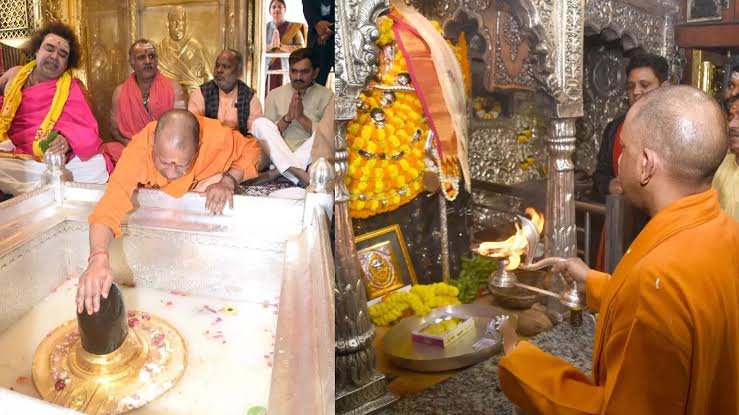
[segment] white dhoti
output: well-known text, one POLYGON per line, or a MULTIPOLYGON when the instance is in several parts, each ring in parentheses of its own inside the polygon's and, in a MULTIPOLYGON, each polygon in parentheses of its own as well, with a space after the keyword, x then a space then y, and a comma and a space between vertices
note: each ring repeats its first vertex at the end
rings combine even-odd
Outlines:
POLYGON ((260 142, 271 162, 280 173, 295 184, 298 184, 298 178, 286 171, 291 167, 306 170, 311 161, 311 152, 315 133, 296 150, 292 151, 283 138, 276 124, 267 118, 261 117, 252 122, 252 133, 256 139, 260 142))
MULTIPOLYGON (((1 193, 16 195, 30 192, 40 185, 46 169, 46 164, 32 160, 24 160, 8 158, 0 158, 0 189, 1 193)), ((75 156, 64 166, 70 173, 74 182, 96 184, 105 184, 109 177, 103 154, 97 154, 85 162, 75 156)), ((7 146, 8 140, 0 146, 0 150, 9 151, 7 146)))

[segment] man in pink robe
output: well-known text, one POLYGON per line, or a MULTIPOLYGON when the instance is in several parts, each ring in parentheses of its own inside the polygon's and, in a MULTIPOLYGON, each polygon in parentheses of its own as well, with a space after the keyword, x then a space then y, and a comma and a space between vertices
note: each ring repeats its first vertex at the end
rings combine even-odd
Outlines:
MULTIPOLYGON (((61 115, 55 125, 54 129, 67 139, 69 148, 68 156, 70 160, 77 156, 84 161, 100 154, 101 141, 98 135, 98 125, 90 108, 87 104, 80 82, 74 78, 70 88, 70 93, 61 115)), ((23 92, 23 99, 8 133, 15 148, 13 153, 32 155, 34 137, 35 133, 48 111, 56 90, 56 80, 51 80, 26 88, 23 92)), ((4 97, 0 96, 0 105, 2 105, 4 97)))
POLYGON ((161 115, 167 111, 174 108, 184 109, 186 105, 184 90, 178 82, 163 75, 158 68, 158 59, 156 50, 153 44, 144 38, 133 43, 129 51, 129 63, 133 71, 127 80, 116 88, 113 94, 110 120, 112 137, 115 141, 104 144, 104 149, 114 162, 119 159, 124 147, 129 143, 131 138, 138 133, 151 121, 158 120, 161 115))
MULTIPOLYGON (((0 151, 6 155, 0 159, 0 192, 11 194, 25 193, 37 186, 46 168, 44 164, 34 156, 33 145, 36 134, 44 119, 50 111, 57 88, 57 82, 64 72, 77 65, 79 58, 79 44, 71 28, 60 23, 52 23, 39 30, 31 39, 36 51, 36 66, 30 74, 22 88, 22 98, 7 132, 9 139, 0 143, 0 151)), ((106 183, 108 179, 108 166, 101 150, 102 142, 98 134, 98 125, 86 100, 80 82, 72 78, 68 96, 59 117, 51 129, 60 133, 46 151, 63 154, 66 158, 66 169, 71 173, 73 181, 87 183, 106 183)), ((0 77, 0 89, 4 95, 8 93, 9 87, 22 68, 18 66, 10 69, 0 77)), ((9 97, 0 96, 0 109, 4 104, 9 97)))

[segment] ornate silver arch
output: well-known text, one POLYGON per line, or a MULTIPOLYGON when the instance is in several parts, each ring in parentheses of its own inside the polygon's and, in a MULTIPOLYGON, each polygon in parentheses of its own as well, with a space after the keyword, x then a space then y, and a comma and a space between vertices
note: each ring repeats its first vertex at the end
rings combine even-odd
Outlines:
POLYGON ((677 2, 673 0, 650 0, 630 3, 626 1, 608 0, 588 1, 585 11, 585 27, 596 33, 609 29, 615 32, 619 38, 630 37, 633 41, 633 47, 641 47, 648 52, 664 56, 669 59, 674 52, 674 40, 673 17, 679 10, 677 2))

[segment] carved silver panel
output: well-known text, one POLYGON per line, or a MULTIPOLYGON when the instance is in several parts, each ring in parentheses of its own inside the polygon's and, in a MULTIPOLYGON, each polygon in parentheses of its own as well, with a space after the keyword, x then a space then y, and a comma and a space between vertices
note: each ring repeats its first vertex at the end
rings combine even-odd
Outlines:
POLYGON ((490 24, 486 24, 494 10, 488 10, 486 15, 486 9, 469 9, 464 6, 459 6, 454 12, 439 20, 444 30, 444 37, 458 43, 461 32, 465 34, 470 62, 470 71, 472 92, 473 96, 477 95, 485 89, 487 80, 492 72, 494 58, 493 48, 496 47, 495 35, 491 33, 490 24))
POLYGON ((626 82, 625 67, 628 61, 624 56, 620 48, 606 48, 601 45, 586 50, 584 62, 585 81, 584 96, 584 116, 577 121, 575 163, 578 170, 583 170, 592 175, 595 169, 603 130, 610 121, 627 110, 627 101, 625 88, 626 82))
POLYGON ((483 12, 489 9, 494 0, 439 0, 435 1, 421 0, 405 0, 405 3, 412 6, 430 19, 436 19, 442 22, 447 20, 459 9, 473 10, 479 12, 483 12))
POLYGON ((532 53, 536 58, 537 65, 535 75, 544 86, 543 90, 555 99, 554 109, 557 117, 578 117, 582 115, 582 53, 584 0, 565 0, 561 1, 543 0, 521 0, 510 4, 528 33, 534 37, 535 43, 532 53))
POLYGON ((636 48, 641 48, 648 52, 665 56, 670 64, 673 77, 676 82, 682 72, 683 62, 674 43, 674 13, 678 10, 676 2, 667 0, 635 2, 610 0, 588 2, 585 11, 585 34, 598 34, 608 41, 619 39, 623 49, 610 49, 600 46, 585 51, 584 62, 584 89, 583 93, 584 117, 577 122, 577 146, 575 160, 577 168, 592 174, 597 164, 597 155, 604 128, 610 120, 627 110, 625 89, 626 79, 625 67, 628 62, 623 56, 623 52, 636 48))
MULTIPOLYGON (((339 8, 338 18, 336 22, 335 92, 337 96, 355 99, 365 87, 371 76, 377 73, 379 50, 375 43, 379 35, 379 30, 376 25, 376 19, 389 9, 389 0, 346 0, 338 2, 339 8)), ((336 120, 353 119, 356 114, 345 102, 337 106, 336 120)))
POLYGON ((493 228, 504 225, 510 226, 516 219, 516 215, 524 211, 526 207, 522 198, 510 195, 506 195, 483 190, 476 189, 473 194, 473 205, 472 209, 473 221, 473 233, 483 230, 493 228))
POLYGON ((512 119, 490 124, 474 130, 470 136, 469 153, 469 160, 472 178, 483 181, 504 184, 514 184, 543 178, 548 161, 548 157, 544 140, 545 126, 540 119, 532 115, 514 115, 512 119), (517 137, 523 129, 528 127, 533 127, 533 137, 528 143, 522 144, 518 142, 517 137), (534 165, 524 168, 522 164, 528 156, 534 156, 534 165))
POLYGON ((539 81, 535 78, 534 65, 531 59, 527 59, 523 64, 521 71, 513 78, 505 68, 503 52, 501 48, 501 41, 508 42, 511 46, 510 56, 508 58, 512 61, 516 60, 519 46, 524 35, 517 20, 513 15, 506 13, 498 13, 498 35, 496 38, 495 83, 499 85, 514 84, 528 87, 534 89, 540 87, 539 81))

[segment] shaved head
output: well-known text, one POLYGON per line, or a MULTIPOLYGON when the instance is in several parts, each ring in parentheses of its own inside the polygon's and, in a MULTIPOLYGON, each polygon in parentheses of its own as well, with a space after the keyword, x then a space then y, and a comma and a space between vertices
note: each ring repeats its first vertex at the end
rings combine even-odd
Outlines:
POLYGON ((155 130, 153 156, 155 166, 163 176, 171 181, 183 176, 192 165, 196 157, 199 144, 200 127, 197 118, 187 110, 179 109, 173 109, 164 113, 159 119, 155 130))
POLYGON ((631 144, 646 149, 650 149, 662 159, 666 172, 673 178, 691 184, 702 184, 709 183, 713 175, 725 156, 727 150, 726 121, 720 106, 713 98, 696 88, 681 85, 664 87, 653 90, 637 101, 629 112, 627 117, 634 140, 631 144))
POLYGON ((183 149, 188 147, 196 149, 199 142, 199 124, 197 118, 189 111, 182 109, 173 109, 164 113, 159 119, 155 131, 155 141, 161 139, 166 140, 169 144, 178 148, 183 149))

